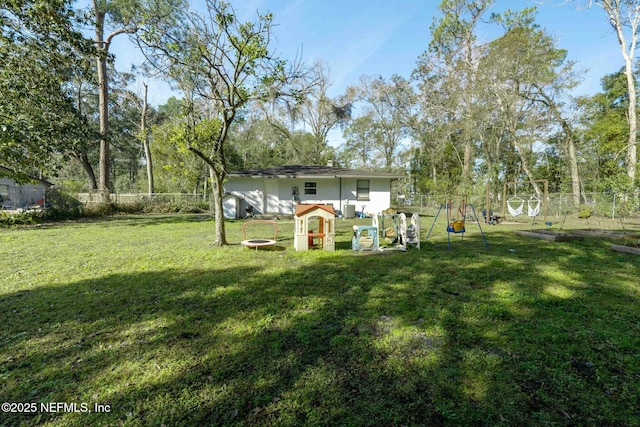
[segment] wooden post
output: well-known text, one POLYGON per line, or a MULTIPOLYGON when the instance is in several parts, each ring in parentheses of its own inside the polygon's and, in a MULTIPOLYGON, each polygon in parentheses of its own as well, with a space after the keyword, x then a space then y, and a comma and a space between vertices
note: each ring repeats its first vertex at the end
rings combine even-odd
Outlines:
POLYGON ((490 185, 489 181, 487 181, 486 186, 486 192, 485 211, 486 211, 485 218, 485 223, 489 223, 491 215, 490 198, 490 185))
POLYGON ((547 222, 548 210, 548 181, 549 180, 545 179, 543 180, 544 184, 544 204, 543 208, 544 216, 544 220, 545 224, 547 222))
POLYGON ((502 214, 502 218, 505 219, 506 219, 506 200, 507 184, 509 183, 505 183, 503 189, 503 195, 502 214))

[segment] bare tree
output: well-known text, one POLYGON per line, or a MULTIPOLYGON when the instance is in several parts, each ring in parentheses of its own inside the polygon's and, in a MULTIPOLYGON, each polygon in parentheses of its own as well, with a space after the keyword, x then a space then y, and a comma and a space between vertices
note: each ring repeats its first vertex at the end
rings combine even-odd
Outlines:
POLYGON ((368 117, 371 128, 369 132, 371 148, 378 153, 382 161, 382 168, 388 171, 392 171, 397 156, 404 140, 409 134, 409 127, 415 102, 415 96, 409 81, 397 75, 393 75, 388 83, 381 77, 375 78, 362 76, 357 89, 359 97, 363 102, 364 116, 368 117))
POLYGON ((207 164, 212 182, 212 192, 216 224, 216 245, 227 245, 222 203, 223 182, 227 173, 225 149, 231 126, 237 118, 238 112, 252 100, 278 96, 287 91, 287 85, 299 78, 298 70, 288 70, 286 62, 278 58, 270 49, 273 16, 269 14, 258 14, 255 21, 239 22, 232 6, 220 0, 206 0, 204 15, 188 11, 185 25, 157 27, 141 36, 140 41, 147 58, 157 69, 166 70, 174 80, 180 82, 181 89, 187 97, 186 148, 207 164), (198 106, 203 108, 196 112, 198 106))
POLYGON ((266 118, 278 133, 291 143, 292 148, 297 152, 296 158, 301 159, 308 164, 324 164, 328 160, 327 139, 329 132, 337 126, 343 126, 350 120, 354 95, 353 91, 349 91, 338 97, 333 98, 328 95, 332 84, 330 72, 322 63, 318 62, 299 78, 296 85, 296 93, 283 94, 276 91, 271 92, 271 97, 261 105, 266 118), (301 134, 301 128, 309 134, 301 134))
POLYGON ((627 173, 631 185, 635 185, 637 161, 637 132, 636 91, 634 75, 634 60, 638 37, 638 29, 640 22, 640 3, 636 0, 589 0, 588 5, 595 4, 603 9, 606 14, 609 23, 616 35, 625 64, 624 71, 627 82, 629 100, 628 111, 629 137, 627 146, 626 161, 627 173))

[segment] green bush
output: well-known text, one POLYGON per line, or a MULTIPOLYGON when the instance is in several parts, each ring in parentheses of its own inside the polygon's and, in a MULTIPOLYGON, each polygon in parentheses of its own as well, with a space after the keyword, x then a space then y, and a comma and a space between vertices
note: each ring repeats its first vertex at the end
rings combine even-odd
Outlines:
POLYGON ((169 198, 145 198, 133 203, 117 203, 109 202, 84 205, 63 189, 49 189, 46 196, 47 204, 46 208, 10 214, 6 213, 0 213, 0 227, 7 227, 38 224, 44 222, 77 220, 83 218, 100 218, 122 214, 139 214, 206 213, 210 210, 208 202, 193 202, 186 200, 173 200, 169 198))
POLYGON ((580 211, 578 215, 579 218, 589 218, 592 214, 592 209, 590 208, 585 208, 580 211))
POLYGON ((5 212, 0 212, 0 227, 4 228, 8 227, 24 225, 31 225, 39 222, 39 216, 36 211, 26 211, 22 212, 10 214, 5 212))
POLYGON ((79 213, 82 207, 82 203, 75 198, 72 194, 68 192, 63 189, 57 188, 51 188, 47 189, 46 193, 46 197, 47 207, 56 209, 62 211, 73 211, 79 213))

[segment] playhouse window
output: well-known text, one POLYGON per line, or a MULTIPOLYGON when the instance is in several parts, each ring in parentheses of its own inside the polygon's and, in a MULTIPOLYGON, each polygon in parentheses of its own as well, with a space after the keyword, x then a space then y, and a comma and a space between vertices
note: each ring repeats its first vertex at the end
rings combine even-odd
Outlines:
POLYGON ((368 180, 357 180, 357 190, 356 199, 360 201, 366 201, 370 200, 369 196, 370 190, 370 181, 368 180))
POLYGON ((305 195, 313 195, 317 194, 317 183, 315 182, 305 182, 305 195))

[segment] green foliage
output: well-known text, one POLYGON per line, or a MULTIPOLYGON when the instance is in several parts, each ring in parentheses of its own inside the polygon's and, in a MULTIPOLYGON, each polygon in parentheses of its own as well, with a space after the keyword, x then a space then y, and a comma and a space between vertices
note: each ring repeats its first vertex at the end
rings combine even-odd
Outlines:
POLYGON ((581 218, 588 218, 592 215, 593 211, 591 208, 584 208, 578 213, 578 217, 581 218))
POLYGON ((476 38, 474 34, 474 27, 486 10, 490 9, 496 0, 483 0, 479 1, 471 0, 442 0, 438 7, 443 16, 438 19, 434 18, 434 22, 431 27, 432 39, 429 45, 430 51, 451 61, 467 54, 460 46, 461 41, 469 46, 473 45, 476 38))
POLYGON ((289 158, 290 148, 286 145, 283 137, 268 120, 248 114, 239 118, 232 129, 230 136, 229 150, 226 155, 229 170, 257 169, 266 166, 275 166, 285 164, 295 164, 295 162, 285 163, 289 158))
MULTIPOLYGON (((261 84, 267 77, 279 72, 282 62, 274 53, 270 45, 273 16, 269 14, 258 15, 255 21, 240 22, 231 4, 218 0, 212 0, 205 3, 205 10, 202 15, 192 11, 188 12, 188 22, 183 25, 158 25, 153 30, 142 32, 139 39, 149 60, 151 66, 173 78, 185 95, 187 102, 185 137, 188 150, 207 164, 210 172, 216 217, 222 217, 222 186, 227 170, 225 154, 230 131, 241 110, 249 101, 261 98, 266 89, 261 84)), ((226 244, 223 221, 216 224, 216 240, 220 246, 226 244)), ((279 81, 281 87, 287 82, 279 81)), ((284 75, 288 80, 292 76, 284 75)))
POLYGON ((25 212, 17 213, 13 214, 0 211, 0 228, 11 227, 26 225, 31 225, 35 224, 39 221, 40 217, 40 213, 30 212, 25 212))
POLYGON ((581 119, 583 127, 582 140, 584 162, 590 166, 584 170, 585 184, 589 190, 604 192, 610 191, 617 192, 628 191, 633 188, 625 169, 624 158, 625 147, 629 132, 627 117, 628 96, 626 94, 626 76, 621 71, 603 77, 602 82, 603 91, 592 96, 581 98, 579 104, 585 112, 581 119))
POLYGON ((86 72, 81 61, 90 50, 90 41, 83 38, 76 26, 78 22, 70 1, 54 0, 24 0, 5 3, 0 9, 0 71, 3 77, 0 81, 0 149, 2 153, 2 161, 16 169, 29 173, 33 170, 53 170, 57 165, 51 161, 56 154, 65 154, 74 141, 88 136, 83 119, 76 108, 73 97, 66 89, 73 78, 86 72))
POLYGON ((172 99, 166 106, 160 106, 159 111, 162 121, 151 128, 153 137, 151 147, 155 170, 154 178, 156 191, 161 193, 202 192, 202 185, 208 178, 208 172, 205 165, 189 151, 189 145, 210 153, 211 139, 217 137, 219 129, 216 120, 204 121, 194 127, 186 125, 183 113, 183 106, 182 101, 172 99))
POLYGON ((350 157, 359 164, 368 169, 384 170, 389 172, 397 168, 404 168, 403 163, 400 159, 404 151, 403 142, 409 133, 409 114, 415 102, 413 89, 408 81, 397 75, 392 75, 388 81, 380 77, 362 77, 356 90, 359 98, 362 102, 363 113, 359 118, 352 120, 346 128, 346 135, 350 137, 344 151, 355 151, 350 157))
POLYGON ((62 186, 47 188, 45 199, 49 207, 62 210, 76 211, 80 210, 82 204, 73 196, 77 193, 66 190, 62 186))

